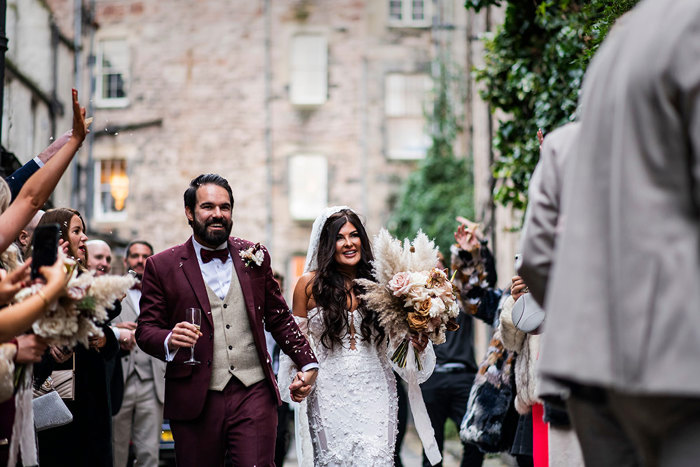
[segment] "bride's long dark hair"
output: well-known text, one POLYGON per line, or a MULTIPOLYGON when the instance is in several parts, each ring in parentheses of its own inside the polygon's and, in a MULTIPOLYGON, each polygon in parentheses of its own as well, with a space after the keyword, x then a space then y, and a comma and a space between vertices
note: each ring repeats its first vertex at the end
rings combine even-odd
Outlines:
MULTIPOLYGON (((349 325, 347 306, 351 291, 357 296, 363 293, 363 289, 353 282, 351 290, 346 289, 347 276, 340 271, 334 258, 336 251, 336 237, 345 223, 350 222, 357 230, 361 243, 360 254, 360 260, 356 266, 355 278, 373 279, 370 263, 373 259, 369 239, 362 223, 358 216, 352 211, 348 209, 344 209, 330 216, 324 225, 321 232, 317 254, 317 262, 318 266, 312 287, 312 293, 316 304, 324 310, 323 317, 324 329, 321 336, 321 343, 327 348, 331 349, 337 344, 342 346, 342 338, 347 332, 349 325)), ((363 316, 360 328, 360 333, 363 339, 369 342, 374 338, 378 346, 383 340, 385 335, 383 330, 378 324, 378 317, 376 311, 366 308, 361 300, 358 309, 363 316)))

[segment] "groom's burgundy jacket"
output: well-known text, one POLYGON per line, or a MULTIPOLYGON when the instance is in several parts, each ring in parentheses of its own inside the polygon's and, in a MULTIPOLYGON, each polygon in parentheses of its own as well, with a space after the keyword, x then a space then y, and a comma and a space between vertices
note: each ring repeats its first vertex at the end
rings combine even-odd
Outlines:
MULTIPOLYGON (((210 306, 202 275, 191 239, 186 242, 148 258, 143 277, 136 341, 142 350, 165 361, 165 339, 177 323, 185 320, 185 309, 193 307, 202 309, 201 334, 195 348, 195 358, 202 363, 198 365, 189 365, 181 363, 190 357, 189 348, 178 351, 173 361, 167 364, 165 392, 164 417, 175 420, 189 420, 197 417, 203 409, 210 382, 212 368, 214 333, 210 306)), ((241 286, 251 327, 259 358, 270 389, 280 404, 280 398, 265 341, 263 326, 272 334, 283 352, 290 356, 298 368, 317 361, 308 343, 299 330, 275 280, 270 265, 270 255, 264 247, 265 258, 260 267, 254 263, 246 267, 238 252, 253 247, 253 243, 232 236, 228 242, 229 251, 241 286)))

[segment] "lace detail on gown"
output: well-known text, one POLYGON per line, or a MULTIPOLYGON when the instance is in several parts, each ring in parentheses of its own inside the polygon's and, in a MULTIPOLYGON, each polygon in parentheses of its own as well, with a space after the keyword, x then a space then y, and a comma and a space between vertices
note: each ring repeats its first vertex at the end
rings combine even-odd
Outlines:
MULTIPOLYGON (((351 349, 351 336, 349 331, 342 339, 342 347, 336 346, 332 351, 319 343, 323 328, 322 309, 315 308, 308 313, 308 327, 310 335, 316 343, 315 351, 320 367, 314 390, 307 398, 309 422, 314 453, 314 466, 392 466, 397 426, 397 404, 396 383, 387 357, 385 343, 378 349, 374 343, 365 341, 359 333, 355 334, 355 350, 351 349)), ((348 314, 356 330, 360 329, 362 316, 359 310, 348 314)))

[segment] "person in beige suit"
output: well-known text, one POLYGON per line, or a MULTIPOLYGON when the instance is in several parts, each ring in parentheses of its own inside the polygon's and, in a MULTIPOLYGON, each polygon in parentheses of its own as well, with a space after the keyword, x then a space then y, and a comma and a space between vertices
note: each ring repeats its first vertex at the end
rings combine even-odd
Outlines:
POLYGON ((573 391, 568 404, 579 436, 587 465, 696 465, 700 451, 700 379, 698 360, 700 353, 700 139, 700 3, 696 0, 642 0, 637 7, 619 20, 589 66, 582 93, 581 127, 565 175, 556 249, 549 253, 554 260, 551 267, 538 255, 530 256, 520 273, 534 292, 537 280, 550 275, 544 306, 548 313, 540 360, 540 373, 567 383, 573 391), (611 423, 620 425, 625 436, 605 436, 611 423))
MULTIPOLYGON (((120 329, 120 343, 123 352, 122 363, 124 382, 124 394, 121 409, 113 418, 114 446, 114 467, 124 467, 127 463, 130 441, 132 441, 137 465, 142 466, 154 467, 158 465, 159 444, 163 415, 165 362, 151 356, 141 350, 135 343, 134 332, 139 313, 140 287, 129 291, 122 302, 122 312, 112 323, 120 329)), ((126 248, 125 265, 128 271, 132 271, 141 280, 147 258, 153 255, 153 248, 147 241, 132 241, 126 248)))

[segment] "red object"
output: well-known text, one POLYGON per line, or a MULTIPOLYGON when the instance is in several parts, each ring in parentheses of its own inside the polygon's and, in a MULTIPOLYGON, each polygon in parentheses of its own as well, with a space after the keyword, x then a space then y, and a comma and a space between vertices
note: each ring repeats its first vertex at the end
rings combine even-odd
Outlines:
POLYGON ((533 429, 533 461, 534 467, 549 467, 548 452, 548 424, 543 421, 544 412, 544 408, 542 404, 534 404, 532 407, 533 429))

